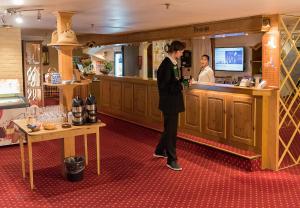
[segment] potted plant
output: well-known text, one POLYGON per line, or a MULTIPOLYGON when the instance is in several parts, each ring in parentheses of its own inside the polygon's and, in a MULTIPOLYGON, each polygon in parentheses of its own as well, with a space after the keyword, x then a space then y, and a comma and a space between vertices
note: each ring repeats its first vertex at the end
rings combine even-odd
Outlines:
POLYGON ((112 61, 104 61, 104 69, 103 69, 100 71, 104 74, 108 74, 112 71, 113 65, 112 61))
POLYGON ((83 66, 83 75, 89 79, 93 79, 93 78, 95 75, 94 67, 93 66, 92 61, 88 58, 84 59, 82 59, 81 62, 83 66))

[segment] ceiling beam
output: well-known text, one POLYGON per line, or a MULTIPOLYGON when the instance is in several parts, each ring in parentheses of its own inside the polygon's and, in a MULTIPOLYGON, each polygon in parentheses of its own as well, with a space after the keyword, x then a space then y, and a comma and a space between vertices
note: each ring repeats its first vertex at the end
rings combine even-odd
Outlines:
POLYGON ((211 22, 181 26, 169 28, 160 29, 144 31, 122 34, 102 35, 104 34, 85 34, 78 37, 80 43, 85 44, 86 42, 93 41, 101 45, 124 43, 138 42, 178 38, 187 39, 195 37, 207 36, 219 34, 244 32, 251 33, 260 32, 261 30, 263 15, 257 15, 259 16, 254 16, 242 18, 211 22))

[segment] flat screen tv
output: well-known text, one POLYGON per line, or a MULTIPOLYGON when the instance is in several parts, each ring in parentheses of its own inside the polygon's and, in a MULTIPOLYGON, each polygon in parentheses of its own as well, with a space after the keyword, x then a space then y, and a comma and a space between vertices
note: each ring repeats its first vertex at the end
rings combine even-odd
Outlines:
POLYGON ((242 47, 216 47, 214 53, 215 51, 215 62, 214 69, 217 71, 223 71, 240 72, 244 71, 244 48, 242 47))

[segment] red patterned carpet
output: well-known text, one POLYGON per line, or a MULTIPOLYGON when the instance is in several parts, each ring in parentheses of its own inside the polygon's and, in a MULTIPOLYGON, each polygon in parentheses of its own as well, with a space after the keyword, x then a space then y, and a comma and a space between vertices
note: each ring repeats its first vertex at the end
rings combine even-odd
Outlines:
MULTIPOLYGON (((0 207, 101 207, 232 207, 300 207, 300 166, 295 167, 279 172, 261 171, 249 172, 220 157, 226 158, 225 154, 213 154, 212 150, 204 151, 194 148, 182 141, 178 141, 178 155, 183 168, 183 172, 174 172, 165 167, 165 160, 152 158, 154 147, 159 138, 159 133, 118 120, 102 116, 102 120, 109 125, 101 130, 101 176, 96 176, 95 145, 94 137, 90 137, 89 148, 90 163, 85 172, 85 177, 83 181, 77 183, 73 183, 63 180, 60 174, 60 141, 48 142, 33 145, 35 191, 30 192, 28 178, 24 181, 21 176, 19 153, 18 146, 0 148, 0 207)), ((77 138, 77 152, 83 154, 83 147, 81 138, 77 138)), ((238 162, 237 158, 231 160, 238 162)))

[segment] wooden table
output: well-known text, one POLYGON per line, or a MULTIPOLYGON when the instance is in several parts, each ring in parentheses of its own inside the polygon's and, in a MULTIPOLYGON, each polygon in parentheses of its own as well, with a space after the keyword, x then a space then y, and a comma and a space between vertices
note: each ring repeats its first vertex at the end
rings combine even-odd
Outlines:
MULTIPOLYGON (((61 125, 57 124, 57 128, 54 130, 46 130, 42 129, 36 132, 32 132, 28 127, 27 129, 27 124, 25 119, 20 120, 13 120, 14 124, 24 133, 27 138, 28 146, 29 169, 30 185, 31 189, 35 188, 34 187, 33 180, 33 170, 32 147, 32 143, 52 140, 64 138, 71 138, 75 140, 75 136, 84 135, 85 154, 86 164, 88 166, 88 160, 87 137, 88 134, 96 134, 96 138, 97 170, 97 174, 100 175, 100 139, 99 128, 107 125, 101 122, 93 124, 80 126, 73 126, 70 128, 62 128, 61 125)), ((19 139, 21 155, 21 159, 22 171, 23 178, 25 178, 25 168, 24 151, 24 147, 23 143, 24 139, 21 135, 19 139)))

